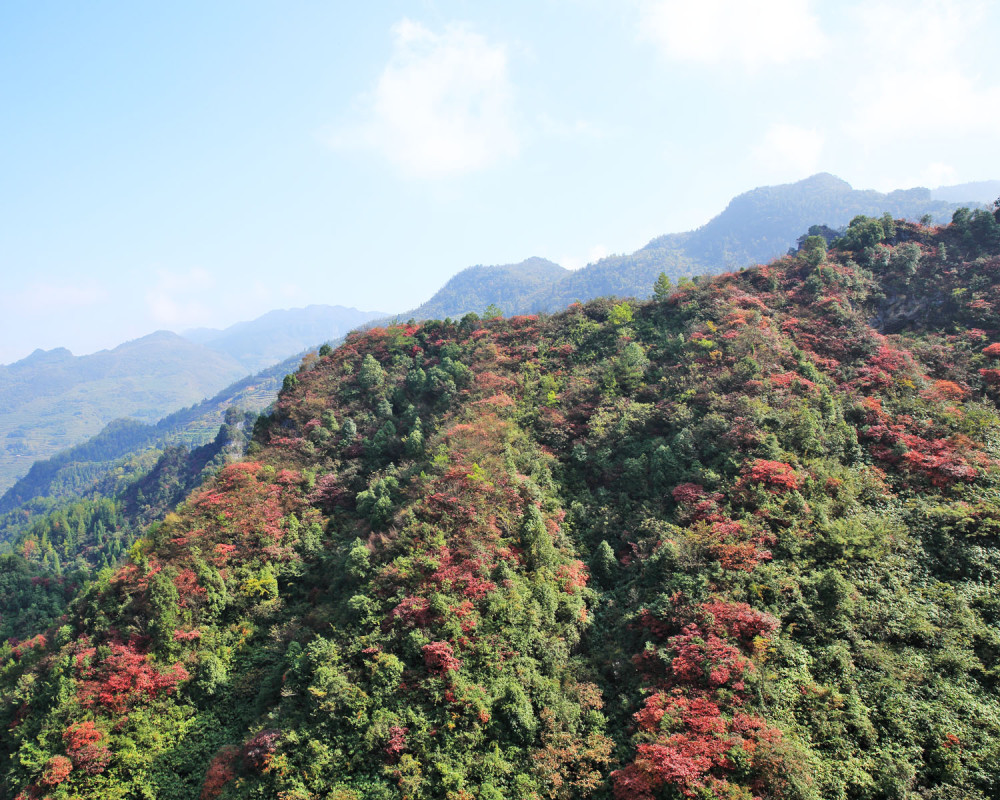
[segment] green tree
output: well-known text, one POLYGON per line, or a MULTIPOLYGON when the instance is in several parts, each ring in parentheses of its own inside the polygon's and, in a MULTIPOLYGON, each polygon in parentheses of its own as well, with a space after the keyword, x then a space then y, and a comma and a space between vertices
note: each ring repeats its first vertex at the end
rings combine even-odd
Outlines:
POLYGON ((370 353, 365 355, 358 376, 358 382, 365 389, 373 393, 381 394, 385 387, 385 383, 387 376, 386 372, 375 358, 370 353))
POLYGON ((673 288, 672 283, 670 279, 665 272, 660 272, 654 285, 653 290, 653 296, 654 300, 661 302, 667 299, 671 293, 673 288))
POLYGON ((815 235, 805 237, 802 243, 800 250, 803 258, 810 267, 814 268, 825 262, 827 255, 827 245, 825 237, 815 235))

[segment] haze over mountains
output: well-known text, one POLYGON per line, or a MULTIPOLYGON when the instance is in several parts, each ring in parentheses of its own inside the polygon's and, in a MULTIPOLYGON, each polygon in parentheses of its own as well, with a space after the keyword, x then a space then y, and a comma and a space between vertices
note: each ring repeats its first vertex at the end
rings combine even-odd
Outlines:
MULTIPOLYGON (((91 437, 114 418, 129 417, 151 424, 171 412, 221 392, 234 381, 339 337, 351 329, 389 316, 338 306, 312 305, 302 309, 280 310, 221 330, 201 328, 179 335, 161 331, 101 353, 75 358, 65 349, 38 352, 0 371, 0 491, 7 489, 37 461, 91 437)), ((787 251, 812 224, 841 228, 855 216, 889 213, 898 218, 918 219, 926 215, 944 223, 960 205, 978 205, 1000 195, 1000 180, 930 190, 921 188, 884 193, 853 189, 847 182, 828 174, 819 174, 795 183, 754 189, 733 199, 722 213, 697 230, 660 236, 631 254, 613 255, 574 271, 537 256, 513 265, 471 267, 457 274, 424 304, 390 318, 416 320, 462 316, 494 305, 507 315, 558 310, 571 303, 608 295, 646 298, 660 271, 675 279, 717 273, 764 262, 787 251)), ((276 392, 281 376, 267 378, 267 391, 276 392)))
POLYGON ((358 326, 383 316, 385 312, 367 312, 336 305, 314 305, 303 308, 272 311, 252 321, 237 323, 222 330, 203 328, 184 331, 182 336, 235 359, 249 372, 255 372, 270 366, 292 355, 337 337, 358 326))
POLYGON ((92 436, 113 419, 125 416, 152 423, 174 410, 196 402, 246 374, 245 368, 232 358, 163 330, 110 350, 76 358, 67 350, 38 351, 13 365, 0 367, 0 487, 6 488, 37 460, 92 436))

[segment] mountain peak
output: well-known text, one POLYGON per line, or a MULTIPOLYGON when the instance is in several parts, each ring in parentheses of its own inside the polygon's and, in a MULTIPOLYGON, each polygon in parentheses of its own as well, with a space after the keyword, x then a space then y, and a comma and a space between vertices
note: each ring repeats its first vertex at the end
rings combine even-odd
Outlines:
POLYGON ((48 350, 38 348, 24 358, 9 365, 10 368, 37 366, 45 364, 54 364, 67 361, 73 359, 74 357, 71 351, 64 347, 58 347, 48 350))

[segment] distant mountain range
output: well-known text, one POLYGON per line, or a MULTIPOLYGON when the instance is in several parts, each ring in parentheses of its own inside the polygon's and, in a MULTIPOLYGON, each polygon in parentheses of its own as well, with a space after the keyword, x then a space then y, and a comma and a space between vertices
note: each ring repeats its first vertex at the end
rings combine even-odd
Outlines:
POLYGON ((67 349, 37 350, 21 361, 0 368, 0 488, 5 488, 27 472, 32 463, 89 438, 115 418, 128 417, 153 424, 167 413, 205 398, 247 373, 236 360, 169 332, 160 331, 108 350, 76 358, 67 349))
MULTIPOLYGON (((984 204, 1000 195, 1000 180, 930 190, 920 188, 887 193, 854 189, 846 182, 830 174, 819 174, 795 183, 755 189, 733 199, 722 213, 697 230, 660 236, 631 254, 611 255, 574 272, 537 256, 512 265, 471 267, 457 274, 420 307, 392 316, 337 306, 312 305, 306 308, 278 311, 221 330, 202 328, 177 335, 162 331, 102 353, 76 358, 67 350, 37 351, 24 360, 0 369, 0 492, 12 486, 36 460, 45 459, 94 435, 112 420, 126 416, 146 424, 150 429, 137 434, 146 447, 180 433, 153 425, 168 413, 214 395, 250 409, 263 408, 274 397, 284 372, 295 370, 302 353, 362 325, 393 319, 458 318, 470 311, 481 313, 492 304, 508 315, 558 310, 573 302, 606 295, 648 297, 660 271, 675 279, 725 271, 764 262, 787 251, 812 224, 841 228, 859 214, 918 219, 928 214, 937 222, 947 221, 958 206, 984 204), (258 393, 249 403, 234 381, 284 359, 289 359, 255 384, 258 393)), ((190 445, 211 439, 225 401, 200 403, 195 422, 185 423, 190 445)), ((40 483, 35 479, 26 490, 14 489, 17 497, 36 496, 40 483)), ((114 440, 125 442, 121 427, 114 440)))
POLYGON ((222 330, 205 328, 184 331, 182 335, 189 340, 236 360, 248 372, 256 372, 272 365, 294 354, 341 336, 350 330, 367 322, 384 316, 384 312, 366 312, 337 305, 310 305, 304 308, 272 311, 250 322, 240 322, 222 330))
POLYGON ((987 181, 931 190, 920 188, 883 193, 872 190, 857 190, 838 177, 824 173, 790 184, 757 188, 733 198, 724 211, 697 230, 660 236, 631 254, 612 255, 572 272, 544 259, 532 258, 515 265, 470 267, 454 277, 426 303, 397 317, 417 320, 482 312, 491 303, 509 315, 562 309, 570 303, 608 295, 647 298, 660 271, 674 279, 713 274, 766 262, 786 252, 813 224, 842 229, 857 215, 877 216, 887 212, 898 218, 917 220, 929 214, 935 223, 948 222, 957 207, 985 205, 1000 195, 1000 181, 987 181))
MULTIPOLYGON (((150 425, 177 410, 218 394, 237 396, 247 376, 326 341, 335 340, 354 327, 383 314, 335 306, 312 305, 306 308, 271 312, 254 321, 237 324, 223 330, 201 329, 181 335, 163 330, 105 351, 78 357, 65 348, 36 352, 17 362, 0 368, 0 493, 28 472, 32 464, 88 439, 114 420, 125 417, 150 425)), ((268 398, 275 394, 284 371, 270 382, 268 398)), ((205 434, 209 439, 218 426, 217 422, 205 434)), ((295 368, 299 359, 295 357, 286 372, 295 368)))
POLYGON ((258 414, 273 402, 285 376, 299 366, 302 357, 296 355, 254 375, 242 378, 208 399, 174 412, 154 423, 122 418, 112 420, 96 435, 51 457, 38 461, 0 497, 0 516, 39 497, 55 500, 86 494, 93 485, 104 479, 108 472, 145 450, 159 450, 172 445, 195 447, 213 439, 231 407, 258 414))

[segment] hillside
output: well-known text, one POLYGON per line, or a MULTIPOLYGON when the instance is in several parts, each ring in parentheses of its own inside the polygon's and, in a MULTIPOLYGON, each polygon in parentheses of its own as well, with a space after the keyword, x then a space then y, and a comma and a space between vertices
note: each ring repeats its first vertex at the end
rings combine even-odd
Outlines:
POLYGON ((243 454, 256 415, 229 409, 213 440, 190 449, 182 445, 161 445, 161 449, 142 449, 117 460, 113 468, 100 472, 86 490, 54 501, 49 497, 36 499, 0 517, 5 552, 0 557, 0 639, 26 638, 62 619, 79 585, 127 558, 131 546, 152 521, 160 520, 191 491, 216 474, 226 463, 243 454))
MULTIPOLYGON (((1000 794, 1000 585, 1000 542, 995 501, 1000 484, 1000 223, 978 211, 939 230, 877 218, 857 219, 829 252, 823 237, 808 237, 797 255, 660 294, 650 303, 598 301, 554 315, 399 326, 360 333, 287 379, 274 413, 259 425, 246 461, 226 467, 132 547, 130 562, 81 587, 62 626, 2 647, 0 726, 4 790, 9 797, 306 798, 814 798, 992 798, 1000 794)), ((38 542, 17 556, 35 565, 38 542)))
MULTIPOLYGON (((66 348, 36 352, 12 365, 0 365, 0 493, 7 490, 37 462, 95 437, 108 423, 121 418, 153 426, 163 417, 220 392, 235 381, 270 368, 323 342, 335 340, 352 328, 382 315, 339 306, 316 305, 301 309, 274 311, 250 322, 239 323, 223 330, 198 329, 181 336, 164 330, 89 356, 75 357, 66 348)), ((221 416, 217 413, 202 432, 209 439, 218 427, 221 416)), ((121 444, 127 442, 120 429, 114 435, 121 444)), ((271 400, 282 375, 276 384, 271 380, 271 400)), ((245 406, 262 409, 268 402, 245 406)), ((140 429, 133 424, 134 435, 140 429)))
POLYGON ((531 305, 539 294, 568 277, 570 271, 546 259, 533 257, 517 264, 497 266, 478 265, 465 269, 452 278, 428 301, 415 309, 404 314, 402 318, 427 319, 443 319, 447 317, 459 317, 468 312, 483 312, 490 304, 499 308, 518 309, 531 305))
MULTIPOLYGON (((381 315, 338 306, 313 305, 306 308, 277 311, 223 330, 199 329, 186 332, 187 341, 164 331, 105 352, 76 359, 66 350, 42 351, 0 370, 0 489, 5 491, 37 461, 84 441, 114 419, 125 416, 151 424, 165 414, 217 392, 234 379, 341 336, 353 327, 370 323, 381 315)), ((756 189, 736 197, 722 213, 697 231, 659 237, 631 255, 612 256, 573 272, 544 259, 534 257, 513 265, 471 267, 455 276, 426 303, 393 319, 425 319, 459 317, 470 311, 481 313, 492 304, 508 314, 559 310, 570 303, 602 296, 645 297, 660 271, 675 279, 763 262, 786 251, 817 219, 833 228, 843 227, 857 214, 878 215, 884 212, 914 220, 928 213, 941 222, 949 218, 958 205, 935 199, 927 189, 883 193, 856 190, 832 175, 818 175, 794 184, 756 189)), ((992 186, 991 182, 955 187, 953 194, 967 191, 979 197, 992 186)), ((948 195, 949 186, 934 191, 948 195)))

